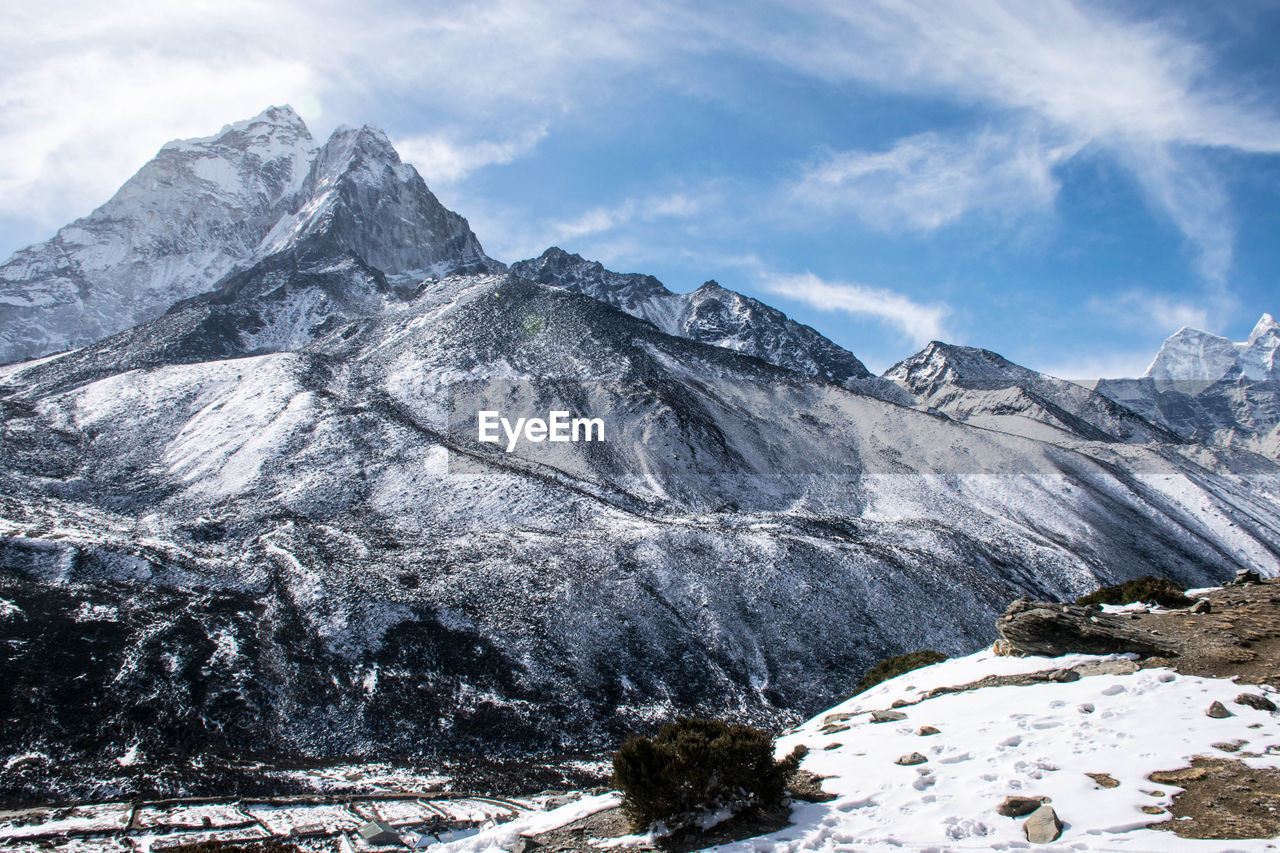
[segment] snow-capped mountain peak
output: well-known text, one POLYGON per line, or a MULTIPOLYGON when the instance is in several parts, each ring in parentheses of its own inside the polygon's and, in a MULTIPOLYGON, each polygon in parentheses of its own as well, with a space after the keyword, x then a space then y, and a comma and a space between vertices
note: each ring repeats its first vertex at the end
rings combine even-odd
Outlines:
POLYGON ((1165 341, 1144 377, 1167 383, 1182 382, 1213 382, 1242 378, 1260 380, 1277 378, 1277 352, 1280 348, 1280 326, 1270 313, 1261 316, 1246 342, 1233 342, 1225 337, 1185 326, 1165 341))
POLYGON ((20 250, 0 267, 0 362, 33 357, 92 342, 156 316, 181 299, 206 291, 252 250, 291 204, 306 175, 316 145, 301 118, 290 107, 273 107, 253 118, 226 126, 214 136, 173 141, 165 145, 100 208, 60 229, 52 239, 20 250))
POLYGON ((933 341, 918 353, 889 368, 882 376, 910 393, 917 405, 962 422, 1058 443, 1073 443, 1079 440, 1135 443, 1176 442, 1174 435, 1149 422, 1133 410, 1091 389, 1020 366, 989 350, 933 341))
POLYGON ((1248 346, 1252 346, 1265 338, 1273 340, 1280 340, 1280 325, 1270 313, 1264 313, 1256 324, 1247 341, 1248 346))

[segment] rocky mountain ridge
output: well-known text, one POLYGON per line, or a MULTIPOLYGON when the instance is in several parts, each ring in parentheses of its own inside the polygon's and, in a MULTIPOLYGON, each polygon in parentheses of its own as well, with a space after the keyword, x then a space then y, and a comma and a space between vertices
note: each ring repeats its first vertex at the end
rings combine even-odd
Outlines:
POLYGON ((511 272, 536 282, 559 287, 597 299, 654 324, 665 333, 737 351, 801 373, 844 385, 872 377, 864 365, 853 355, 808 327, 792 321, 778 310, 710 281, 688 294, 674 294, 652 275, 613 273, 600 264, 552 246, 539 257, 514 263, 511 272))

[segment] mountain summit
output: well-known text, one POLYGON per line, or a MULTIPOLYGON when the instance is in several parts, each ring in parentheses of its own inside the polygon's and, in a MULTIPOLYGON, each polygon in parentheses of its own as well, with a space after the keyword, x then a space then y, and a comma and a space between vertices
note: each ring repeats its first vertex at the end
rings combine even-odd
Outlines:
POLYGON ((384 274, 414 280, 457 272, 498 271, 504 266, 488 258, 464 218, 442 207, 413 166, 402 163, 384 133, 375 127, 340 128, 318 149, 303 120, 289 107, 272 107, 254 118, 226 126, 215 136, 169 142, 103 206, 60 230, 51 240, 22 249, 0 267, 0 363, 36 357, 90 343, 156 317, 180 301, 213 290, 228 273, 306 244, 310 258, 324 247, 336 258, 351 255, 384 274))
POLYGON ((1246 341, 1240 342, 1200 330, 1184 327, 1165 341, 1143 378, 1102 380, 1095 390, 1137 411, 1150 422, 1167 428, 1185 439, 1209 445, 1249 450, 1274 459, 1280 458, 1280 325, 1271 314, 1263 314, 1246 341))
POLYGON ((169 142, 108 201, 89 215, 60 229, 51 240, 18 251, 0 267, 0 362, 29 358, 92 342, 161 313, 176 301, 208 289, 238 261, 251 255, 262 238, 291 207, 307 173, 316 144, 301 118, 288 106, 269 108, 256 117, 226 126, 214 136, 169 142))
POLYGON ((402 162, 383 130, 367 124, 361 128, 339 127, 318 152, 302 185, 296 210, 276 223, 255 253, 261 258, 307 241, 322 241, 339 250, 349 251, 388 276, 435 277, 455 273, 502 271, 506 266, 487 257, 465 219, 441 205, 414 167, 402 162))
POLYGON ((1189 382, 1214 382, 1225 379, 1280 380, 1280 324, 1268 313, 1264 313, 1245 342, 1232 342, 1228 338, 1188 327, 1183 328, 1166 340, 1144 376, 1160 383, 1189 382))

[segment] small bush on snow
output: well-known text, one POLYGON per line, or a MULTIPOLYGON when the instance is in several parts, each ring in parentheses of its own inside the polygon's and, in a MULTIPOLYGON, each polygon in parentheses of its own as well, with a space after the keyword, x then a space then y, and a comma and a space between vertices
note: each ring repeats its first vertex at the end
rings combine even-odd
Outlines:
POLYGON ((749 807, 771 807, 780 801, 789 778, 795 773, 801 756, 799 750, 780 762, 774 759, 773 736, 749 726, 704 719, 691 719, 665 724, 652 739, 634 736, 624 743, 613 759, 613 784, 622 794, 622 807, 637 833, 659 820, 675 826, 704 811, 727 808, 737 813, 749 807))
POLYGON ((1081 605, 1097 604, 1120 605, 1135 603, 1152 603, 1168 608, 1180 608, 1189 606, 1194 602, 1183 594, 1185 588, 1165 578, 1157 578, 1153 576, 1145 576, 1138 579, 1111 586, 1106 586, 1076 600, 1074 604, 1081 605))

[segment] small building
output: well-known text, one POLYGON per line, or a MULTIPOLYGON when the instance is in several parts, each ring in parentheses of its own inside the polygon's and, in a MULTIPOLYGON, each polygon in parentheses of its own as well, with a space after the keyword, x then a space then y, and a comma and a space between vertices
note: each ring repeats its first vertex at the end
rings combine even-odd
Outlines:
POLYGON ((401 843, 401 838, 397 831, 383 820, 376 819, 363 824, 357 831, 362 840, 366 843, 372 845, 397 845, 401 843))

